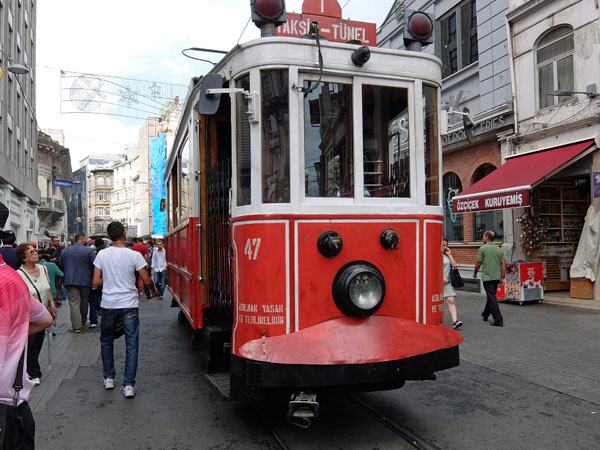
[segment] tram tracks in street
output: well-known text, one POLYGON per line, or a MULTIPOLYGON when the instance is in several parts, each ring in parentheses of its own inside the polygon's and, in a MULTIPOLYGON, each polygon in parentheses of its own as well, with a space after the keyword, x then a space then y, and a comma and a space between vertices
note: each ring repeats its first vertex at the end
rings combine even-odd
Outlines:
POLYGON ((283 450, 308 450, 326 448, 396 450, 441 450, 437 446, 428 442, 401 425, 355 394, 325 397, 321 417, 315 420, 312 427, 304 429, 292 425, 283 418, 281 401, 265 401, 250 398, 248 402, 279 448, 283 450))

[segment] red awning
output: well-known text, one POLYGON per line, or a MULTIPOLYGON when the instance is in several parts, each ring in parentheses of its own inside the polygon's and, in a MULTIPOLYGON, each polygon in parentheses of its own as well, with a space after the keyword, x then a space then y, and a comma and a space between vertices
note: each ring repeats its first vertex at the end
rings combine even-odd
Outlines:
POLYGON ((454 213, 462 213, 520 207, 529 206, 529 195, 532 188, 536 185, 556 174, 570 164, 584 156, 583 152, 591 148, 594 143, 593 139, 583 142, 528 154, 511 158, 504 164, 453 198, 452 209, 454 213))

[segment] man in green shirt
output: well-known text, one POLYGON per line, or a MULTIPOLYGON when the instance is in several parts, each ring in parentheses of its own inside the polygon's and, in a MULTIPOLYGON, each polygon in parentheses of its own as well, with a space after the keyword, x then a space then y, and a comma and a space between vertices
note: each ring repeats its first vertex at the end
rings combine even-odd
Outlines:
POLYGON ((479 248, 477 259, 474 269, 473 277, 477 279, 477 273, 481 267, 483 285, 487 298, 486 304, 482 316, 484 321, 487 321, 491 312, 494 321, 489 325, 499 327, 503 327, 503 317, 500 311, 496 295, 498 285, 503 284, 506 271, 506 265, 503 252, 498 246, 492 243, 496 236, 494 231, 485 231, 483 239, 484 245, 479 248))

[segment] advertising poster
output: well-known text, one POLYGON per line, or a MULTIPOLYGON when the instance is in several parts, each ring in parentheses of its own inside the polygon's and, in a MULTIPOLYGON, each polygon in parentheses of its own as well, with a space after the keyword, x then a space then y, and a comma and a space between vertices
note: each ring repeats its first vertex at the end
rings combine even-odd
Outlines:
POLYGON ((161 132, 158 137, 150 140, 150 163, 152 211, 153 216, 152 231, 152 235, 162 236, 166 236, 166 188, 165 184, 166 156, 166 134, 161 132))

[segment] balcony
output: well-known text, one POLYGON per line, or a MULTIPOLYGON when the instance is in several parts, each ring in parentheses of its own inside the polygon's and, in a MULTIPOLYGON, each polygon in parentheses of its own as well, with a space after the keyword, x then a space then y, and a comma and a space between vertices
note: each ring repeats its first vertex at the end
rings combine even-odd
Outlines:
POLYGON ((64 214, 66 211, 66 204, 64 200, 44 197, 41 197, 41 201, 40 205, 38 209, 58 211, 64 214))
POLYGON ((65 200, 41 197, 40 201, 40 205, 38 208, 38 216, 41 222, 46 222, 49 226, 65 215, 67 211, 65 200))

